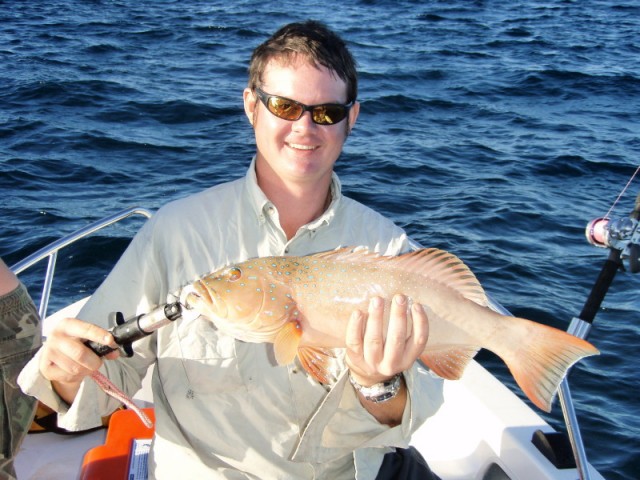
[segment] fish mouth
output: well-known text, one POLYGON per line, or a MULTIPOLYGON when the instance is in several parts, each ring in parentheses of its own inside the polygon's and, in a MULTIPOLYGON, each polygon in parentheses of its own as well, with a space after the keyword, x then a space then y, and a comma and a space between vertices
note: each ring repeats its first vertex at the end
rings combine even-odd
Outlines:
POLYGON ((190 285, 183 287, 180 293, 179 301, 182 306, 188 310, 194 309, 197 304, 202 297, 199 292, 195 289, 193 285, 190 285))
POLYGON ((220 299, 215 290, 211 289, 200 280, 199 280, 184 288, 183 289, 180 296, 180 301, 188 310, 197 309, 202 311, 202 307, 205 306, 208 311, 213 312, 218 316, 226 312, 225 304, 220 299))

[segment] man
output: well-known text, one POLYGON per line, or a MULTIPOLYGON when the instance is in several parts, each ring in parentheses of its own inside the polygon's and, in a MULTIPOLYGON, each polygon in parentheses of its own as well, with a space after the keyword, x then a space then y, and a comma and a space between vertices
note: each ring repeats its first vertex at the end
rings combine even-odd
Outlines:
MULTIPOLYGON (((151 478, 331 478, 376 478, 385 454, 406 446, 410 435, 442 402, 441 382, 414 365, 428 338, 428 322, 424 311, 401 296, 391 301, 389 326, 384 329, 382 300, 374 298, 367 312, 354 312, 349 323, 342 373, 334 385, 322 385, 308 376, 297 364, 275 366, 271 344, 244 343, 221 333, 206 318, 181 319, 136 344, 134 358, 103 362, 81 343, 86 339, 113 345, 113 340, 104 329, 78 319, 66 319, 51 335, 39 355, 22 374, 21 386, 60 412, 60 424, 68 429, 89 428, 117 406, 84 377, 100 367, 122 389, 134 394, 150 365, 155 365, 153 380, 156 432, 150 460, 151 478)), ((147 312, 199 275, 252 257, 275 255, 304 255, 347 245, 361 245, 384 254, 397 254, 410 248, 405 232, 377 213, 341 195, 340 184, 332 169, 358 116, 356 65, 342 40, 320 23, 307 22, 285 26, 253 52, 244 98, 245 111, 255 133, 257 151, 245 178, 219 185, 163 207, 142 229, 106 280, 78 316, 99 325, 115 307, 128 315, 147 312)))
POLYGON ((15 469, 13 464, 20 445, 32 422, 36 406, 35 399, 23 394, 16 383, 19 372, 32 357, 41 344, 40 318, 36 308, 26 289, 0 258, 0 378, 2 382, 2 393, 0 397, 0 479, 12 479, 16 477, 15 469))

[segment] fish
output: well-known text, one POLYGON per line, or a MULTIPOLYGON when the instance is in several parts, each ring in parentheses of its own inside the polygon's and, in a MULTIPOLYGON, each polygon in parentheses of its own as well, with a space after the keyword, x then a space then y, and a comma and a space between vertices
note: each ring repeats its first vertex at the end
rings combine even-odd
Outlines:
MULTIPOLYGON (((600 353, 590 342, 550 326, 526 319, 501 314, 490 308, 488 297, 474 273, 454 254, 435 248, 425 248, 394 256, 384 256, 360 247, 346 247, 304 256, 278 256, 260 257, 233 264, 201 277, 183 288, 181 298, 187 308, 212 321, 219 330, 244 342, 272 343, 278 365, 290 364, 297 357, 306 371, 321 383, 329 383, 331 362, 336 348, 344 348, 347 323, 354 310, 367 311, 369 302, 375 295, 385 300, 386 306, 396 293, 404 295, 412 302, 418 302, 427 314, 429 326, 428 342, 418 360, 437 375, 448 380, 460 380, 466 367, 481 348, 491 351, 505 362, 518 385, 535 406, 549 412, 558 387, 572 365, 583 358, 600 353)), ((389 311, 386 307, 384 321, 388 323, 389 311)))

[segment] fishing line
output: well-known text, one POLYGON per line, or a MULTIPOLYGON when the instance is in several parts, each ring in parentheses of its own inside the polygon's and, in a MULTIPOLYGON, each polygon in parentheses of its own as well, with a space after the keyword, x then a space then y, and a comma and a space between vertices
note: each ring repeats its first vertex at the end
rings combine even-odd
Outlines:
POLYGON ((603 218, 605 219, 609 219, 611 214, 619 201, 622 197, 640 171, 640 164, 633 174, 612 205, 607 213, 603 218))

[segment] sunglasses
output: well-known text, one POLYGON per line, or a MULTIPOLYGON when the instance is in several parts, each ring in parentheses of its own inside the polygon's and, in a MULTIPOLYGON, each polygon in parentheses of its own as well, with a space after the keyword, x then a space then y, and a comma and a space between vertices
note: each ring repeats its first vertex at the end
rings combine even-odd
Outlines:
POLYGON ((313 122, 319 125, 330 125, 338 123, 347 117, 348 113, 354 102, 346 104, 335 104, 331 103, 309 106, 301 103, 281 96, 271 95, 256 87, 255 91, 260 99, 270 112, 277 117, 289 121, 295 121, 301 118, 305 111, 309 111, 313 122))

